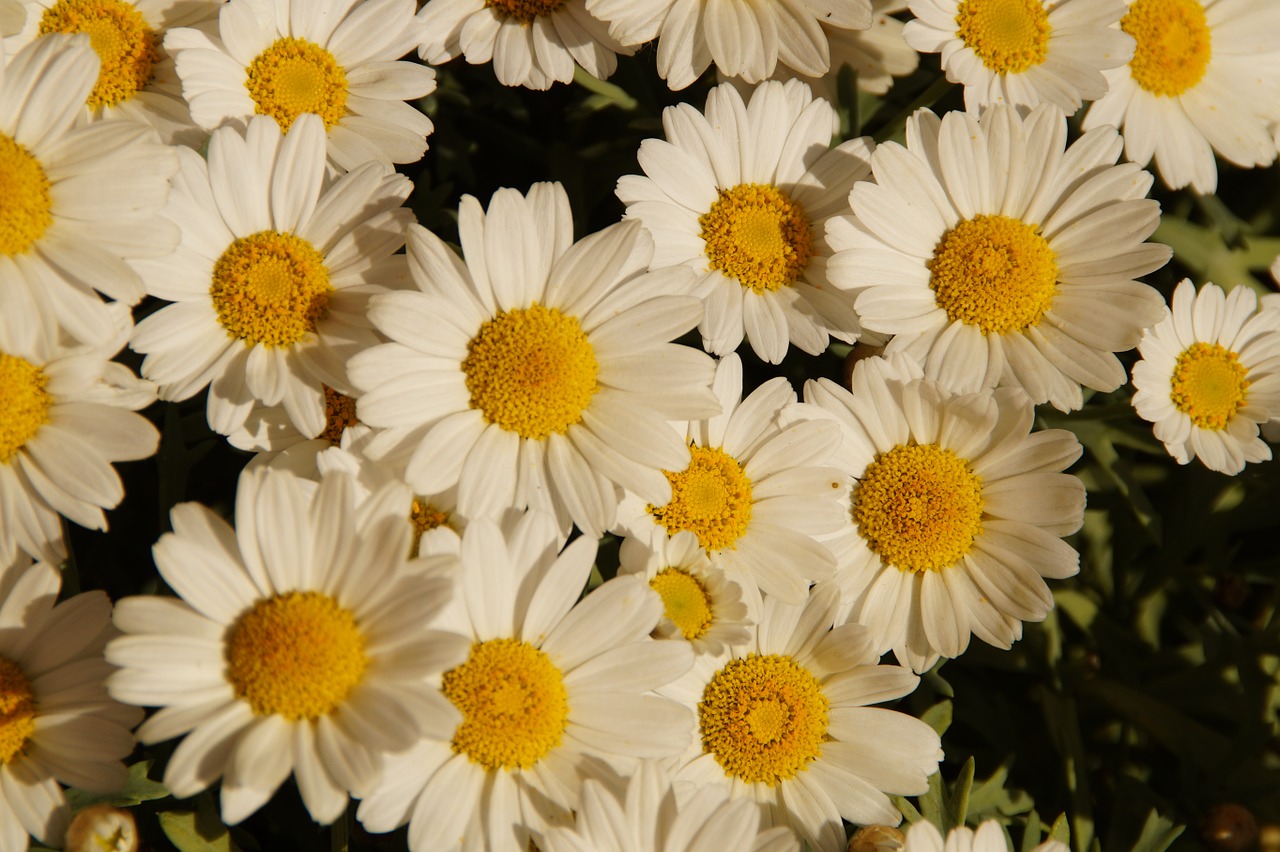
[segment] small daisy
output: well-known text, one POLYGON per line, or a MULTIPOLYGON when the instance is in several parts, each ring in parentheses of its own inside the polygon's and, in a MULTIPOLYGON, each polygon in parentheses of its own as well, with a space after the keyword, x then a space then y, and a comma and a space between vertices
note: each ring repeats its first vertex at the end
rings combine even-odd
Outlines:
MULTIPOLYGON (((297 429, 283 404, 266 405, 255 399, 244 423, 226 436, 229 444, 237 448, 258 454, 250 464, 268 463, 285 454, 307 457, 311 464, 304 462, 299 466, 286 463, 286 467, 297 474, 310 479, 314 471, 314 457, 325 449, 340 445, 349 429, 361 426, 357 417, 355 398, 322 384, 325 418, 323 427, 319 434, 309 437, 297 429)), ((367 427, 361 431, 368 433, 367 427)))
POLYGON ((965 108, 976 115, 987 105, 1004 104, 1028 110, 1043 102, 1056 105, 1068 115, 1074 114, 1085 100, 1097 100, 1109 91, 1104 71, 1124 66, 1134 54, 1134 40, 1114 27, 1126 10, 1121 0, 908 0, 915 19, 907 24, 903 34, 908 44, 922 53, 939 53, 948 80, 964 85, 965 108))
POLYGON ((221 8, 216 36, 202 28, 173 28, 163 44, 173 56, 191 114, 197 124, 210 131, 229 123, 244 127, 254 114, 271 116, 285 132, 301 114, 316 114, 324 121, 329 160, 341 170, 351 170, 371 160, 386 164, 418 162, 426 149, 433 122, 408 102, 424 97, 436 89, 434 70, 415 63, 395 61, 417 46, 423 34, 413 0, 232 0, 221 8))
POLYGON ((1030 435, 1035 410, 1023 392, 1010 388, 956 395, 931 380, 896 381, 871 358, 855 366, 851 392, 825 379, 806 383, 805 400, 831 413, 846 429, 840 462, 853 478, 850 516, 856 536, 839 539, 843 616, 867 626, 878 654, 892 649, 899 661, 922 673, 940 657, 956 658, 967 648, 971 634, 996 647, 1007 648, 1021 635, 1023 621, 1042 621, 1054 604, 1044 578, 1062 579, 1078 573, 1079 555, 1062 539, 1082 526, 1086 492, 1079 478, 1062 472, 1083 452, 1072 432, 1047 429, 1030 435))
POLYGON ((502 530, 489 519, 474 520, 464 533, 455 599, 438 624, 467 633, 472 643, 467 661, 434 680, 462 714, 462 722, 442 737, 426 739, 388 761, 384 784, 363 799, 356 816, 368 831, 386 832, 409 821, 409 847, 417 852, 469 849, 522 852, 530 847, 530 839, 552 825, 568 823, 570 812, 579 808, 581 780, 599 760, 626 774, 639 759, 678 755, 692 732, 692 715, 684 708, 651 692, 688 672, 694 655, 687 644, 649 639, 663 611, 659 597, 638 577, 618 577, 599 586, 579 602, 595 559, 597 540, 582 535, 559 554, 559 530, 550 515, 529 511, 502 530))
POLYGON ((1276 158, 1276 146, 1269 130, 1280 103, 1280 6, 1271 0, 1125 0, 1128 9, 1118 26, 1136 40, 1137 46, 1129 66, 1106 72, 1111 91, 1091 107, 1082 124, 1085 130, 1109 124, 1123 130, 1127 159, 1144 166, 1153 158, 1163 181, 1173 189, 1190 186, 1200 194, 1213 194, 1218 183, 1214 153, 1243 168, 1268 165, 1276 158))
POLYGON ((350 363, 351 378, 362 391, 357 409, 360 420, 382 431, 369 447, 370 456, 405 465, 406 479, 418 494, 436 494, 456 486, 459 511, 469 519, 529 507, 555 514, 567 530, 569 520, 594 537, 613 525, 620 485, 664 503, 671 494, 661 469, 684 469, 690 453, 667 422, 717 411, 710 387, 714 365, 704 353, 668 342, 693 327, 702 314, 696 298, 670 294, 686 289, 686 271, 678 269, 647 274, 653 244, 638 223, 621 223, 573 244, 569 201, 559 184, 534 184, 527 197, 509 188, 494 195, 486 215, 474 197, 464 196, 458 215, 464 261, 431 232, 411 227, 408 251, 416 289, 374 298, 369 318, 392 342, 357 355, 350 363))
POLYGON ((796 404, 796 395, 784 377, 770 380, 742 399, 742 361, 731 354, 718 363, 714 387, 723 411, 713 418, 683 423, 679 435, 688 443, 693 458, 686 468, 663 471, 672 488, 669 501, 650 501, 629 493, 619 509, 618 525, 627 535, 647 539, 672 536, 681 531, 693 532, 711 563, 743 586, 750 611, 758 614, 760 591, 794 602, 804 600, 810 582, 831 576, 836 565, 833 555, 817 538, 839 532, 848 521, 840 500, 847 496, 839 470, 825 466, 841 440, 836 424, 807 419, 807 406, 796 404))
POLYGON ((898 825, 902 816, 886 794, 917 795, 925 792, 943 754, 938 734, 923 722, 904 713, 866 706, 904 697, 915 689, 919 679, 903 666, 877 665, 878 655, 866 630, 856 623, 831 628, 839 597, 831 588, 814 591, 803 604, 789 605, 771 597, 765 600, 763 617, 752 641, 721 658, 699 657, 688 675, 661 691, 697 711, 698 735, 692 738, 673 780, 677 786, 688 782, 698 789, 716 785, 736 798, 750 798, 769 810, 768 824, 790 826, 817 852, 843 852, 847 845, 842 823, 898 825))
POLYGON ((129 305, 136 304, 146 293, 131 260, 169 255, 179 240, 178 228, 159 217, 178 160, 149 127, 123 121, 76 124, 98 75, 99 62, 86 35, 57 35, 39 39, 6 60, 0 50, 0 183, 5 197, 0 209, 0 325, 8 328, 10 345, 34 346, 37 337, 55 340, 60 329, 85 342, 96 343, 114 334, 115 323, 98 292, 129 305))
POLYGON ((117 302, 107 310, 116 330, 114 336, 98 346, 61 346, 43 338, 29 345, 16 344, 11 334, 0 324, 0 450, 0 564, 9 560, 16 549, 57 565, 67 556, 59 514, 86 528, 104 530, 108 526, 102 509, 114 508, 124 497, 123 485, 111 464, 147 458, 155 453, 160 435, 147 419, 134 413, 155 401, 156 386, 133 375, 127 367, 110 360, 123 346, 133 328, 127 307, 117 302))
POLYGON ((1171 255, 1169 247, 1144 242, 1159 223, 1159 203, 1146 198, 1152 177, 1132 163, 1113 165, 1121 150, 1114 128, 1098 128, 1065 148, 1067 127, 1060 110, 1042 105, 1024 119, 1011 107, 989 107, 980 121, 967 113, 951 112, 941 119, 922 109, 907 122, 907 146, 881 144, 871 159, 876 181, 855 183, 849 199, 854 216, 830 221, 827 238, 837 251, 827 270, 832 282, 855 293, 859 319, 865 329, 894 335, 885 353, 905 352, 922 364, 926 375, 961 393, 999 385, 1021 387, 1037 405, 1047 401, 1064 412, 1083 406, 1081 385, 1108 392, 1125 382, 1125 370, 1113 353, 1135 347, 1144 329, 1158 321, 1164 304, 1159 292, 1133 279, 1161 267, 1171 255))
POLYGON ((176 302, 140 322, 130 346, 145 355, 143 375, 159 383, 161 399, 182 401, 208 385, 207 418, 214 431, 229 435, 244 426, 256 402, 283 406, 294 428, 307 437, 319 436, 327 424, 325 387, 349 393, 345 362, 351 355, 380 341, 366 319, 368 297, 407 280, 403 256, 392 256, 403 244, 412 213, 401 206, 412 184, 372 162, 330 181, 324 163, 324 133, 319 118, 303 115, 286 134, 268 117, 254 117, 246 134, 228 126, 212 134, 207 161, 193 151, 180 149, 181 166, 165 215, 183 229, 183 244, 173 257, 138 264, 150 294, 176 302))
POLYGON ((22 557, 8 566, 0 564, 0 709, 0 849, 27 850, 29 833, 43 844, 60 848, 72 813, 59 782, 93 793, 115 793, 123 786, 127 776, 121 761, 134 750, 133 727, 143 718, 141 711, 110 699, 105 683, 113 668, 102 658, 104 644, 113 633, 110 623, 111 605, 103 591, 85 592, 55 604, 62 582, 57 568, 22 557))
POLYGON ((790 343, 811 354, 823 353, 831 336, 851 343, 861 330, 849 296, 827 282, 826 269, 831 252, 824 233, 827 220, 846 211, 850 187, 870 175, 871 140, 855 139, 828 150, 837 121, 834 109, 823 99, 814 99, 804 83, 771 81, 757 87, 747 104, 732 85, 717 86, 708 96, 705 116, 686 104, 664 110, 666 140, 646 139, 637 156, 646 176, 623 176, 616 193, 627 207, 626 217, 641 220, 657 244, 652 269, 684 265, 699 275, 691 291, 705 301, 705 315, 699 327, 705 349, 718 356, 734 351, 746 336, 757 355, 771 363, 780 363, 790 343))
POLYGON ((236 824, 260 808, 293 772, 303 801, 314 819, 329 824, 345 810, 349 792, 366 793, 378 782, 384 754, 409 748, 423 734, 448 735, 458 714, 425 680, 465 657, 465 642, 460 636, 425 627, 449 599, 456 559, 406 566, 409 531, 404 523, 369 518, 355 511, 353 482, 343 475, 330 475, 315 488, 286 473, 262 469, 243 474, 237 488, 235 530, 201 504, 183 503, 172 510, 172 529, 153 547, 157 568, 180 599, 151 596, 125 598, 116 606, 115 623, 126 635, 109 643, 106 658, 121 669, 108 680, 112 696, 125 703, 163 708, 138 729, 137 736, 146 745, 182 736, 165 770, 164 783, 177 798, 193 796, 221 777, 221 817, 228 824, 236 824))
POLYGON ((1271 459, 1271 449, 1259 436, 1259 425, 1280 414, 1280 310, 1258 310, 1257 296, 1249 287, 1236 287, 1228 294, 1210 282, 1198 292, 1188 278, 1175 288, 1171 311, 1143 337, 1138 349, 1143 358, 1133 367, 1134 406, 1140 417, 1154 424, 1155 436, 1181 465, 1197 457, 1209 469, 1231 475, 1239 473, 1247 463, 1271 459))
MULTIPOLYGON (((1006 852, 1008 848, 1005 832, 996 820, 986 820, 975 830, 962 826, 952 829, 946 836, 945 843, 942 835, 933 824, 923 820, 914 824, 908 832, 903 852, 1006 852)), ((1069 852, 1067 845, 1052 839, 1034 847, 1030 852, 1069 852)))

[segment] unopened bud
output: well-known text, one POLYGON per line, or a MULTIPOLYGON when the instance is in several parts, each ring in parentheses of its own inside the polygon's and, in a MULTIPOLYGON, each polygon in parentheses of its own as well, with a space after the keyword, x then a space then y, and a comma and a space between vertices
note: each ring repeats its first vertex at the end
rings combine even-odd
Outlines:
POLYGON ((863 827, 858 830, 851 839, 848 845, 848 852, 898 852, 904 848, 905 838, 902 832, 892 827, 877 825, 863 827))
POLYGON ((127 811, 106 804, 91 806, 79 811, 72 820, 66 834, 66 852, 137 852, 139 841, 135 818, 127 811))

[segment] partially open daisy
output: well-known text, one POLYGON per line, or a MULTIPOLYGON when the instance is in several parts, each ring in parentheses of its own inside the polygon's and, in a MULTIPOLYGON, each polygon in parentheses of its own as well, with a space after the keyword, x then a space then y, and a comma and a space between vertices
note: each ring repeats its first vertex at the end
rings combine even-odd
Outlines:
POLYGON ((62 583, 57 568, 22 557, 11 563, 0 561, 0 712, 0 849, 27 850, 29 833, 44 844, 60 848, 72 813, 59 782, 95 793, 114 793, 122 787, 127 776, 120 761, 135 748, 131 730, 143 717, 139 710, 111 700, 104 683, 113 668, 102 658, 103 647, 113 632, 110 624, 111 604, 102 591, 81 593, 54 605, 62 583))
POLYGON ((458 719, 456 711, 424 680, 461 661, 467 650, 462 636, 425 627, 449 599, 456 560, 442 559, 410 568, 405 564, 410 531, 404 523, 368 517, 355 511, 352 481, 339 473, 325 478, 317 489, 281 471, 261 470, 243 473, 237 489, 235 530, 199 503, 181 503, 172 511, 173 532, 163 535, 153 551, 160 574, 181 599, 152 596, 126 598, 116 605, 115 624, 128 635, 111 641, 105 654, 120 670, 109 679, 110 694, 125 703, 163 708, 138 729, 137 737, 146 744, 183 736, 165 770, 164 783, 178 798, 194 795, 221 777, 221 816, 234 825, 261 807, 292 772, 313 819, 328 824, 343 812, 350 792, 367 793, 379 779, 384 754, 406 749, 424 734, 446 735, 458 719))
POLYGON ((138 264, 151 294, 175 302, 140 322, 130 346, 146 355, 142 374, 160 384, 161 399, 181 401, 208 385, 207 414, 211 428, 228 435, 244 426, 256 402, 283 406, 294 428, 307 438, 320 435, 328 423, 325 387, 350 394, 346 373, 346 359, 380 340, 365 318, 369 297, 407 279, 403 256, 392 256, 402 245, 412 213, 401 206, 412 185, 372 162, 330 181, 327 175, 323 124, 315 116, 302 116, 286 134, 268 117, 254 117, 245 135, 230 126, 212 134, 207 162, 192 150, 180 149, 181 166, 165 215, 183 229, 183 244, 172 257, 138 264))
POLYGON ((897 825, 902 817, 886 794, 915 795, 924 792, 943 755, 938 734, 924 722, 901 712, 867 706, 899 698, 913 691, 919 679, 904 667, 877 664, 879 656, 867 631, 857 623, 831 628, 839 597, 833 588, 817 589, 800 604, 792 605, 767 597, 761 621, 751 641, 720 658, 699 657, 688 675, 660 691, 697 710, 699 730, 681 759, 674 783, 690 783, 696 788, 717 785, 735 798, 751 798, 767 808, 771 824, 791 826, 816 852, 842 852, 847 848, 842 822, 897 825))
POLYGON ((1123 130, 1127 159, 1145 166, 1152 158, 1163 181, 1172 188, 1191 186, 1198 193, 1211 194, 1218 184, 1214 153, 1243 168, 1270 165, 1277 153, 1269 129, 1280 103, 1280 6, 1270 0, 1125 0, 1128 9, 1118 26, 1136 40, 1137 47, 1128 66, 1106 72, 1111 91, 1091 107, 1084 120, 1085 130, 1109 124, 1123 130))
POLYGON ((1070 116, 1087 100, 1097 100, 1109 90, 1103 71, 1121 67, 1133 56, 1134 40, 1113 27, 1124 13, 1122 0, 908 0, 915 19, 907 24, 903 34, 908 44, 924 53, 939 53, 947 79, 964 85, 965 108, 976 115, 985 105, 1002 104, 1029 109, 1041 103, 1054 104, 1070 116))
POLYGON ((1083 452, 1074 434, 1063 429, 1030 433, 1035 410, 1023 392, 1013 388, 956 395, 929 379, 898 381, 861 361, 854 369, 851 392, 825 379, 806 383, 805 399, 831 413, 847 430, 840 462, 853 478, 850 519, 857 536, 837 540, 841 571, 842 613, 867 627, 879 654, 892 649, 899 661, 922 673, 940 657, 955 658, 967 648, 971 634, 1002 649, 1021 636, 1023 621, 1042 621, 1054 604, 1044 578, 1062 579, 1078 572, 1079 555, 1062 539, 1082 526, 1086 492, 1079 478, 1064 472, 1083 452))
POLYGON ((907 147, 888 142, 871 157, 876 181, 855 183, 849 199, 854 216, 830 221, 827 239, 838 250, 827 269, 832 282, 856 294, 856 309, 864 329, 894 335, 885 353, 905 352, 922 364, 926 375, 961 393, 999 385, 1021 387, 1038 404, 1048 401, 1062 411, 1083 406, 1081 385, 1108 392, 1125 382, 1125 370, 1113 353, 1135 347, 1144 329, 1159 320, 1164 302, 1157 290, 1133 280, 1164 265, 1171 253, 1168 247, 1144 242, 1159 222, 1159 204, 1145 197, 1153 179, 1132 163, 1114 165, 1121 143, 1114 128, 1097 128, 1065 149, 1066 123, 1059 109, 1039 106, 1024 120, 1012 107, 988 107, 980 121, 967 113, 951 112, 941 119, 924 109, 907 121, 907 147))
POLYGON ((1259 310, 1255 292, 1240 285, 1227 294, 1210 282, 1197 291, 1189 279, 1184 279, 1174 291, 1171 311, 1145 334, 1138 348, 1143 358, 1133 367, 1134 406, 1141 418, 1154 423, 1154 434, 1181 465, 1197 457, 1210 470, 1233 475, 1242 471, 1246 463, 1271 459, 1271 449, 1259 436, 1259 425, 1280 414, 1280 310, 1259 310))
POLYGON ((828 151, 836 119, 834 109, 798 81, 759 85, 746 105, 733 85, 720 85, 708 95, 705 116, 684 104, 663 111, 667 141, 646 139, 637 156, 646 176, 623 176, 616 193, 627 206, 627 217, 640 220, 653 236, 656 247, 652 269, 681 265, 699 274, 692 291, 704 300, 705 315, 699 329, 706 349, 717 356, 734 351, 746 336, 756 354, 773 364, 782 361, 790 343, 813 355, 826 350, 830 336, 852 343, 860 329, 850 297, 828 283, 825 270, 831 252, 824 233, 826 220, 847 210, 849 188, 870 174, 871 140, 857 138, 828 151))
POLYGON ((386 294, 373 299, 369 318, 392 342, 357 355, 349 364, 353 381, 362 391, 357 410, 361 421, 382 429, 368 450, 373 457, 403 460, 408 483, 420 494, 435 494, 457 485, 458 508, 468 519, 531 507, 555 514, 566 529, 570 520, 593 536, 613 526, 619 485, 664 503, 671 493, 662 469, 682 470, 690 453, 667 422, 717 411, 710 385, 714 365, 703 352, 668 342, 693 327, 702 314, 696 298, 670 294, 685 289, 687 272, 678 269, 646 275, 653 245, 638 223, 620 223, 574 244, 568 199, 559 184, 534 184, 527 197, 511 189, 495 193, 486 215, 475 198, 465 195, 458 215, 464 261, 432 233, 413 226, 408 249, 416 290, 386 294))
POLYGON ((254 114, 270 116, 286 131, 301 114, 320 116, 326 131, 329 159, 342 170, 351 170, 370 160, 385 164, 418 162, 426 149, 433 122, 407 101, 424 97, 436 88, 434 70, 416 63, 395 61, 417 46, 423 34, 413 0, 236 0, 222 6, 216 36, 199 27, 171 29, 163 44, 173 57, 193 119, 208 131, 229 123, 243 127, 254 114))
POLYGON ((501 529, 487 518, 471 522, 463 536, 457 595, 438 623, 466 633, 472 642, 467 660, 435 680, 463 719, 445 736, 426 739, 389 761, 383 785, 363 800, 356 815, 367 830, 383 833, 409 821, 409 846, 418 852, 470 849, 525 852, 533 835, 567 819, 580 806, 579 788, 588 766, 603 760, 621 772, 635 768, 637 759, 678 755, 691 733, 692 715, 684 708, 651 692, 685 674, 694 658, 688 644, 649 639, 663 609, 659 598, 639 577, 621 577, 605 582, 579 602, 595 557, 596 539, 582 536, 560 552, 558 527, 551 516, 529 511, 501 529))
MULTIPOLYGON (((996 820, 986 820, 975 830, 961 825, 948 832, 945 838, 932 823, 922 820, 912 825, 907 834, 903 852, 1006 852, 1008 846, 1005 832, 996 820)), ((1067 844, 1054 840, 1049 840, 1035 846, 1030 852, 1068 852, 1067 844)))
POLYGON ((39 39, 7 59, 0 54, 0 181, 4 199, 0 207, 0 325, 8 328, 11 344, 33 345, 39 336, 53 342, 61 329, 84 342, 99 342, 115 334, 115 323, 97 292, 132 306, 146 294, 141 280, 129 261, 171 254, 179 238, 178 229, 158 216, 169 191, 168 180, 178 166, 174 155, 147 126, 121 121, 76 126, 83 104, 96 82, 99 64, 86 35, 57 35, 39 39))

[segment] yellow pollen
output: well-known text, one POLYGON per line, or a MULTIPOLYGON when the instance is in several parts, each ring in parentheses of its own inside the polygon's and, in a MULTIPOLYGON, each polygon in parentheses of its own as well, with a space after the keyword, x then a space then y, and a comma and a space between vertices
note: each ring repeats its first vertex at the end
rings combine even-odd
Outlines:
POLYGON ((968 463, 952 451, 934 444, 918 445, 900 445, 878 456, 865 471, 853 494, 853 519, 868 546, 887 563, 907 572, 943 569, 955 564, 968 552, 980 531, 983 506, 981 478, 973 473, 968 463))
POLYGON ((1171 382, 1171 398, 1178 410, 1186 414, 1197 427, 1209 430, 1224 430, 1239 409, 1245 404, 1249 382, 1246 368, 1239 363, 1237 354, 1216 343, 1211 344, 1199 342, 1187 348, 1177 359, 1171 382))
POLYGON ((727 190, 718 190, 719 197, 710 210, 699 218, 700 234, 706 245, 706 253, 712 267, 757 293, 773 291, 793 285, 808 264, 812 253, 812 235, 809 222, 802 208, 782 191, 770 185, 742 184, 727 190))
POLYGON ((9 463, 27 442, 32 439, 44 424, 48 422, 52 398, 46 390, 47 378, 41 369, 22 358, 0 353, 0 463, 9 463))
POLYGON ((326 410, 326 425, 319 437, 325 440, 332 446, 338 446, 346 429, 359 423, 356 413, 356 400, 323 384, 326 410))
POLYGON ((17 664, 0 655, 0 765, 7 764, 21 753, 27 741, 34 732, 37 710, 34 692, 29 682, 17 664))
POLYGON ((287 131, 298 116, 305 113, 314 113, 322 118, 327 128, 333 128, 347 113, 348 82, 344 71, 330 51, 307 40, 282 36, 252 60, 247 69, 246 86, 255 105, 255 113, 274 117, 282 130, 287 131))
POLYGON ((1196 86, 1203 77, 1211 57, 1211 31, 1207 23, 1205 11, 1199 0, 1135 0, 1121 21, 1121 28, 1136 40, 1134 56, 1129 65, 1131 74, 1136 83, 1145 90, 1159 96, 1178 96, 1196 86))
POLYGON ((718 448, 708 448, 690 445, 691 460, 686 470, 678 472, 664 471, 672 489, 672 499, 663 507, 647 506, 647 511, 672 535, 682 530, 693 531, 705 551, 735 549, 737 540, 746 532, 751 518, 752 504, 751 482, 736 459, 718 448))
POLYGON ((307 241, 292 234, 273 231, 262 231, 234 241, 223 253, 214 266, 211 296, 220 321, 231 337, 243 340, 249 345, 286 346, 294 344, 316 330, 316 322, 324 314, 332 288, 323 256, 307 241))
POLYGON ((559 744, 566 726, 569 709, 563 675, 544 653, 528 643, 515 639, 497 639, 473 643, 467 662, 443 675, 442 691, 464 715, 452 741, 453 750, 489 770, 529 769, 559 744))
POLYGON ((422 498, 415 497, 412 502, 408 520, 413 529, 413 536, 410 554, 410 558, 415 558, 419 556, 421 540, 424 534, 434 529, 444 526, 452 528, 450 521, 450 513, 436 507, 422 498))
POLYGON ((539 17, 548 16, 560 9, 567 0, 485 0, 485 6, 493 10, 499 17, 518 20, 525 25, 530 24, 539 17))
POLYGON ((666 617, 672 621, 686 639, 691 640, 703 637, 712 623, 714 617, 710 595, 701 581, 680 568, 670 567, 658 573, 650 582, 651 587, 658 593, 663 603, 666 617))
POLYGON ((26 148, 4 133, 0 131, 0 255, 15 255, 25 253, 44 233, 52 223, 50 183, 39 161, 26 148))
POLYGON ((468 354, 462 365, 472 408, 482 412, 486 421, 527 438, 542 440, 553 432, 562 434, 579 421, 598 388, 598 365, 593 349, 577 318, 535 303, 529 308, 502 312, 484 324, 468 345, 468 354))
POLYGON ((368 665, 364 637, 352 613, 328 595, 312 591, 293 591, 260 600, 231 626, 226 645, 227 677, 238 697, 246 701, 257 715, 279 714, 292 721, 315 720, 334 711, 360 682, 368 665))
POLYGON ((786 655, 753 655, 729 662, 711 678, 698 705, 700 729, 704 751, 712 754, 728 776, 771 786, 794 777, 819 756, 827 733, 829 702, 815 676, 786 655))
POLYGON ((1038 324, 1051 305, 1057 290, 1058 269, 1053 251, 1036 227, 1002 215, 980 215, 963 221, 942 236, 928 265, 937 305, 946 312, 950 320, 976 326, 985 334, 1018 332, 1038 324))
POLYGON ((87 105, 92 108, 117 105, 130 99, 152 79, 154 65, 160 60, 160 37, 149 25, 135 6, 122 0, 60 0, 44 11, 39 27, 40 35, 55 33, 86 33, 100 61, 100 72, 95 86, 87 100, 87 105))
POLYGON ((1052 27, 1048 20, 1048 12, 1042 0, 961 0, 956 17, 957 35, 979 58, 988 69, 997 73, 1020 73, 1045 61, 1052 27))

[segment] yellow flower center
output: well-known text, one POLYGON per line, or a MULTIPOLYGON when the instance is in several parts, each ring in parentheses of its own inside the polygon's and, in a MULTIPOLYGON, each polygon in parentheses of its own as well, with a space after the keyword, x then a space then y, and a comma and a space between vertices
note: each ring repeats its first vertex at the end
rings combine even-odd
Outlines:
POLYGON ((577 318, 535 303, 529 308, 502 312, 484 324, 468 345, 468 355, 462 364, 471 407, 482 412, 486 421, 527 438, 542 440, 553 432, 564 434, 571 425, 578 423, 598 388, 598 365, 592 347, 577 318))
POLYGON ((323 384, 326 410, 326 424, 319 437, 325 440, 332 446, 340 445, 342 436, 346 429, 359 423, 356 413, 356 400, 323 384))
POLYGON ((794 777, 819 756, 827 732, 829 702, 815 676, 786 655, 753 655, 729 662, 710 679, 698 707, 704 752, 712 753, 727 775, 751 783, 762 783, 771 786, 794 777))
POLYGON ((878 456, 865 471, 853 494, 853 518, 867 545, 887 563, 907 572, 944 569, 954 564, 971 549, 973 541, 980 532, 983 504, 981 478, 953 451, 934 444, 920 445, 900 445, 878 456))
POLYGON ((450 513, 436 507, 422 498, 416 497, 412 500, 408 521, 413 529, 413 536, 410 553, 410 559, 419 557, 421 539, 426 532, 444 526, 452 528, 450 521, 450 513))
POLYGON ((452 743, 453 749, 488 770, 507 769, 529 769, 560 743, 566 726, 569 709, 563 675, 544 653, 526 642, 515 639, 497 639, 473 643, 467 662, 445 674, 442 681, 443 692, 462 713, 463 720, 456 730, 452 743))
POLYGON ((735 548, 736 542, 747 530, 751 516, 752 506, 751 482, 736 459, 718 448, 707 448, 691 445, 691 462, 683 472, 664 471, 672 489, 672 499, 663 507, 647 506, 647 511, 672 535, 682 530, 693 532, 704 550, 713 551, 735 548))
POLYGON ((780 190, 770 185, 742 184, 727 190, 718 190, 719 198, 699 220, 708 258, 712 266, 758 294, 793 285, 808 264, 812 253, 812 235, 809 222, 801 207, 780 190))
POLYGON ((130 99, 150 81, 154 66, 160 59, 160 37, 147 23, 135 6, 122 0, 59 0, 44 12, 39 27, 39 34, 62 33, 86 33, 100 60, 100 70, 97 82, 86 102, 89 107, 113 106, 130 99))
POLYGON ((986 67, 995 73, 1020 73, 1045 61, 1051 30, 1047 10, 1042 0, 961 0, 956 17, 957 35, 981 60, 986 67))
POLYGON ((40 163, 26 148, 4 133, 0 131, 0 255, 15 255, 25 253, 44 233, 52 223, 50 183, 40 163))
POLYGON ((957 225, 942 236, 928 265, 936 303, 947 313, 949 320, 977 326, 985 333, 1006 334, 1037 325, 1050 306, 1056 293, 1058 271, 1054 253, 1036 227, 1002 215, 979 215, 957 225))
POLYGON ((231 337, 242 339, 249 345, 286 346, 296 343, 315 330, 317 320, 323 315, 332 289, 323 256, 307 241, 292 234, 273 231, 262 231, 234 241, 223 253, 214 266, 211 290, 212 300, 220 321, 231 337))
POLYGON ((0 765, 7 764, 22 752, 23 747, 34 732, 37 712, 34 692, 29 682, 17 664, 0 655, 0 765))
POLYGON ((227 677, 238 697, 244 699, 257 715, 279 714, 292 721, 317 719, 334 711, 360 682, 368 665, 364 637, 352 613, 328 595, 312 591, 293 591, 260 600, 231 627, 226 647, 227 677))
POLYGON ((1187 348, 1177 359, 1171 382, 1171 399, 1179 410, 1188 415, 1193 423, 1203 429, 1222 431, 1245 403, 1248 388, 1247 369, 1239 363, 1237 354, 1216 343, 1211 344, 1199 342, 1187 348))
POLYGON ((327 129, 333 127, 347 114, 348 85, 344 70, 328 50, 307 40, 282 36, 252 60, 247 70, 246 86, 255 105, 255 113, 272 116, 283 131, 287 131, 298 116, 305 113, 314 113, 322 118, 327 129))
POLYGON ((551 15, 563 6, 566 0, 485 0, 485 6, 491 9, 502 18, 515 19, 526 25, 531 23, 539 17, 551 15))
POLYGON ((41 369, 22 358, 0 353, 0 463, 9 463, 27 442, 32 439, 44 424, 48 422, 52 398, 46 390, 47 378, 41 369))
POLYGON ((658 573, 650 582, 651 587, 657 592, 662 600, 666 617, 672 621, 686 639, 691 640, 703 637, 713 622, 712 601, 706 588, 701 581, 682 569, 671 566, 658 573))
POLYGON ((1121 21, 1121 28, 1136 40, 1135 54, 1129 65, 1132 77, 1142 89, 1160 96, 1177 96, 1196 86, 1203 77, 1211 57, 1211 31, 1208 25, 1204 8, 1198 0, 1135 0, 1121 21))

